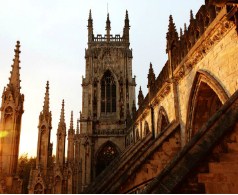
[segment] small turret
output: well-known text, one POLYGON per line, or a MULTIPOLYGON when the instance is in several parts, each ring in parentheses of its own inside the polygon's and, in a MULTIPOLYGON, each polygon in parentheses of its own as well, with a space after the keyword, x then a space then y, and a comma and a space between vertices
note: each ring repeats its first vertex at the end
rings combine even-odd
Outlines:
POLYGON ((150 91, 151 87, 152 89, 155 83, 155 76, 154 71, 152 65, 152 63, 150 63, 149 73, 147 77, 148 78, 148 82, 147 89, 148 87, 150 91))
POLYGON ((91 12, 91 8, 89 12, 88 27, 87 25, 88 29, 88 42, 92 42, 93 40, 94 35, 93 34, 93 21, 91 12))
POLYGON ((140 107, 142 104, 144 100, 144 96, 142 90, 141 89, 141 85, 140 87, 138 97, 138 106, 140 107))
POLYGON ((106 28, 107 41, 109 42, 110 40, 110 32, 111 28, 110 23, 111 23, 109 17, 109 12, 107 15, 106 28))

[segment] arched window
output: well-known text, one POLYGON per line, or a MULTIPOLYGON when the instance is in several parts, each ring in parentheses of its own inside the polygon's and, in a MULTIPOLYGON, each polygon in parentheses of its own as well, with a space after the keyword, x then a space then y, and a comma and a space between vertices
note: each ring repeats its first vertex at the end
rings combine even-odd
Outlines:
POLYGON ((34 194, 43 194, 43 186, 39 183, 37 183, 34 188, 34 194))
POLYGON ((96 171, 96 175, 99 175, 119 154, 119 152, 116 146, 116 145, 109 141, 108 141, 100 148, 97 154, 97 158, 96 171))
POLYGON ((104 74, 104 75, 101 81, 101 112, 105 114, 109 113, 113 113, 116 112, 116 85, 114 79, 114 78, 109 70, 107 70, 104 74))

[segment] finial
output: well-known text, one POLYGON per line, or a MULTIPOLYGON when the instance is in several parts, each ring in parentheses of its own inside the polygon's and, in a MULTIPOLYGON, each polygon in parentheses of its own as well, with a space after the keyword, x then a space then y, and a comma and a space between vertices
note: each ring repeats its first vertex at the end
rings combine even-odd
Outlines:
POLYGON ((46 86, 46 90, 44 99, 43 112, 45 113, 49 113, 49 81, 47 81, 46 86))
POLYGON ((107 36, 107 40, 109 43, 110 39, 110 32, 111 28, 110 25, 109 12, 107 15, 106 28, 107 36))
POLYGON ((126 14, 125 19, 128 20, 129 20, 128 14, 128 10, 126 10, 126 14))
POLYGON ((20 65, 19 54, 21 53, 20 48, 20 41, 17 41, 16 44, 14 51, 15 53, 13 61, 12 70, 10 73, 9 84, 10 85, 12 86, 15 91, 20 92, 20 87, 21 89, 20 84, 21 80, 20 79, 20 74, 19 72, 20 68, 19 63, 20 65))
POLYGON ((91 10, 90 8, 89 15, 89 20, 92 20, 92 17, 91 10))
POLYGON ((70 124, 70 129, 73 129, 73 111, 71 111, 71 115, 70 124))

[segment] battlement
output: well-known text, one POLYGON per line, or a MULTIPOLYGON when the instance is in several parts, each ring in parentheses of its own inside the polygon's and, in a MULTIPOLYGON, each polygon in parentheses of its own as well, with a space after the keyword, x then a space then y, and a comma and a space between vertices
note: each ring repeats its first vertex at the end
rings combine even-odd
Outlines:
MULTIPOLYGON (((101 34, 97 34, 97 36, 95 37, 93 37, 93 42, 107 42, 108 40, 108 36, 106 35, 102 36, 101 34)), ((116 36, 110 35, 109 37, 109 41, 112 42, 122 42, 124 41, 123 37, 122 37, 118 34, 114 35, 116 36)))

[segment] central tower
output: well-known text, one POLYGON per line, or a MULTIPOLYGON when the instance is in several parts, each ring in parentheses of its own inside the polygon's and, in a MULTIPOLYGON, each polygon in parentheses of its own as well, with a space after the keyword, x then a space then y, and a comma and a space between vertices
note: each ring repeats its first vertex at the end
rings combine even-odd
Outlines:
POLYGON ((94 37, 93 28, 93 22, 92 15, 90 10, 88 22, 88 47, 85 51, 86 67, 86 74, 82 81, 83 92, 82 95, 82 112, 80 116, 81 132, 81 139, 80 156, 82 160, 82 184, 84 188, 111 163, 120 153, 125 147, 125 143, 126 125, 132 117, 132 112, 135 107, 135 78, 132 78, 132 50, 128 47, 130 46, 129 33, 130 28, 129 23, 128 13, 126 10, 125 22, 122 36, 118 35, 113 36, 110 32, 111 28, 111 24, 108 13, 106 23, 106 34, 103 36, 99 34, 94 37))

